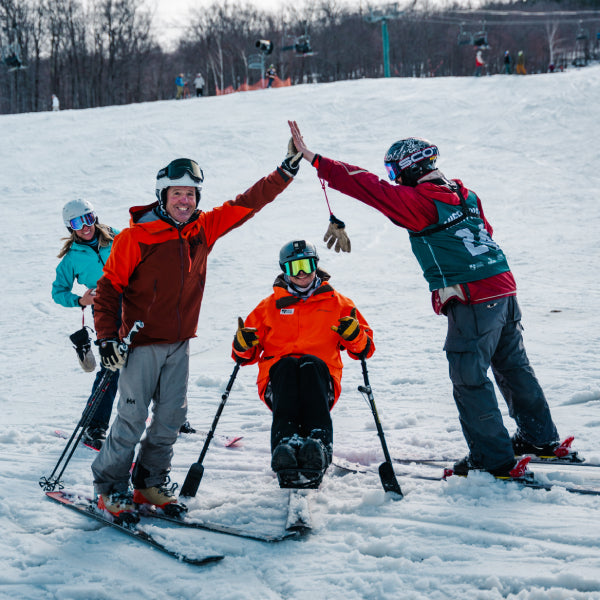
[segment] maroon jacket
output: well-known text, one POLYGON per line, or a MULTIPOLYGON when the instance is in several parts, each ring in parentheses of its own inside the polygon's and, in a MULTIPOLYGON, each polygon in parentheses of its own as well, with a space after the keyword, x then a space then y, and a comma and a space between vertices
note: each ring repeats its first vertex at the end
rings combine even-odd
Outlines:
POLYGON ((205 284, 207 259, 217 239, 247 221, 285 189, 290 182, 277 170, 259 181, 235 199, 207 212, 200 212, 197 218, 187 223, 180 229, 158 218, 153 211, 157 204, 130 208, 130 227, 123 230, 115 239, 111 253, 104 268, 104 274, 98 282, 94 313, 98 340, 123 338, 137 320, 144 321, 144 326, 134 339, 132 346, 183 341, 195 336, 205 284), (119 304, 122 294, 122 312, 119 304))
MULTIPOLYGON (((316 155, 313 164, 317 167, 319 177, 327 181, 329 186, 378 210, 399 226, 414 232, 418 232, 438 222, 438 215, 434 200, 458 206, 460 201, 455 192, 448 187, 427 180, 414 187, 388 183, 362 168, 316 155)), ((493 299, 516 294, 516 285, 512 273, 508 271, 502 274, 460 285, 462 297, 452 296, 467 304, 485 302, 493 299)), ((432 304, 436 313, 443 312, 443 308, 449 298, 440 294, 438 289, 432 292, 432 304)), ((479 197, 477 203, 487 231, 492 235, 493 230, 484 215, 479 197)), ((468 191, 459 180, 454 180, 464 196, 468 191)))

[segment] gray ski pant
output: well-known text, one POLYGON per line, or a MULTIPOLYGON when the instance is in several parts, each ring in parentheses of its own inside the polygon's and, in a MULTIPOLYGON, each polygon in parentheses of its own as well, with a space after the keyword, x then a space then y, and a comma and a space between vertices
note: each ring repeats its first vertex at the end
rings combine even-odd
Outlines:
POLYGON ((508 406, 509 414, 517 423, 517 432, 530 443, 541 445, 558 440, 558 433, 552 419, 547 401, 526 355, 522 337, 521 313, 516 298, 512 296, 470 306, 455 302, 448 309, 448 332, 444 348, 449 364, 449 371, 461 426, 473 460, 487 470, 503 467, 515 459, 510 437, 503 423, 493 384, 487 375, 490 365, 498 386, 508 406))
POLYGON ((136 461, 146 474, 145 488, 162 484, 170 470, 173 448, 181 426, 186 421, 187 407, 187 390, 189 371, 189 341, 170 344, 159 344, 136 347, 130 351, 126 365, 121 369, 119 381, 119 398, 117 415, 113 423, 106 441, 92 465, 95 489, 98 495, 127 490, 129 486, 130 472, 136 446, 139 441, 140 447, 136 461), (146 430, 146 423, 151 401, 153 402, 151 423, 146 430), (141 440, 145 429, 147 434, 141 440))

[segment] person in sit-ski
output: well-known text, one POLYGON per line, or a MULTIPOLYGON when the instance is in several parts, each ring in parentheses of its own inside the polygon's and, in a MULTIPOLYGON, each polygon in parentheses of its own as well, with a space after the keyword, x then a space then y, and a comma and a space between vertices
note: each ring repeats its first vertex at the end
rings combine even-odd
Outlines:
POLYGON ((335 290, 329 282, 330 275, 318 267, 319 258, 315 245, 304 240, 296 240, 283 245, 278 261, 282 271, 273 283, 273 294, 262 300, 243 322, 241 316, 233 344, 233 358, 244 364, 258 363, 259 370, 257 382, 259 395, 271 411, 273 418, 271 432, 272 469, 277 472, 281 487, 300 487, 300 481, 312 483, 311 487, 317 486, 332 459, 333 445, 333 428, 330 413, 341 392, 342 363, 341 350, 345 349, 353 359, 370 358, 375 349, 371 329, 352 301, 335 290))

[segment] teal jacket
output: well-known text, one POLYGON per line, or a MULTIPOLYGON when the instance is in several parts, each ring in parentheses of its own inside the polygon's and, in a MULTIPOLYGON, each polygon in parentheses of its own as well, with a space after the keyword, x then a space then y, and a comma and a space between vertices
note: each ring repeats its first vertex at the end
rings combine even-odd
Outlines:
MULTIPOLYGON (((55 279, 52 286, 52 298, 56 303, 66 307, 80 307, 78 301, 80 297, 72 291, 75 281, 89 289, 95 288, 98 280, 103 274, 103 268, 112 248, 112 244, 97 249, 85 244, 74 242, 70 249, 57 266, 55 279)), ((113 229, 115 235, 119 232, 113 229)))

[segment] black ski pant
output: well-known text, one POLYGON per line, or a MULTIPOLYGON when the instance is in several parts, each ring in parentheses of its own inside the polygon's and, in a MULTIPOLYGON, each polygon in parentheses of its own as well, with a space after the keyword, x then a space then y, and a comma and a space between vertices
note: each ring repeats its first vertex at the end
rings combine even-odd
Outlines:
POLYGON ((281 359, 270 368, 270 398, 273 415, 271 434, 271 448, 272 452, 282 439, 297 434, 301 437, 308 437, 313 430, 320 430, 315 436, 322 440, 327 446, 333 442, 333 428, 330 412, 332 393, 331 377, 326 363, 314 355, 304 355, 299 357, 285 357, 281 359))

